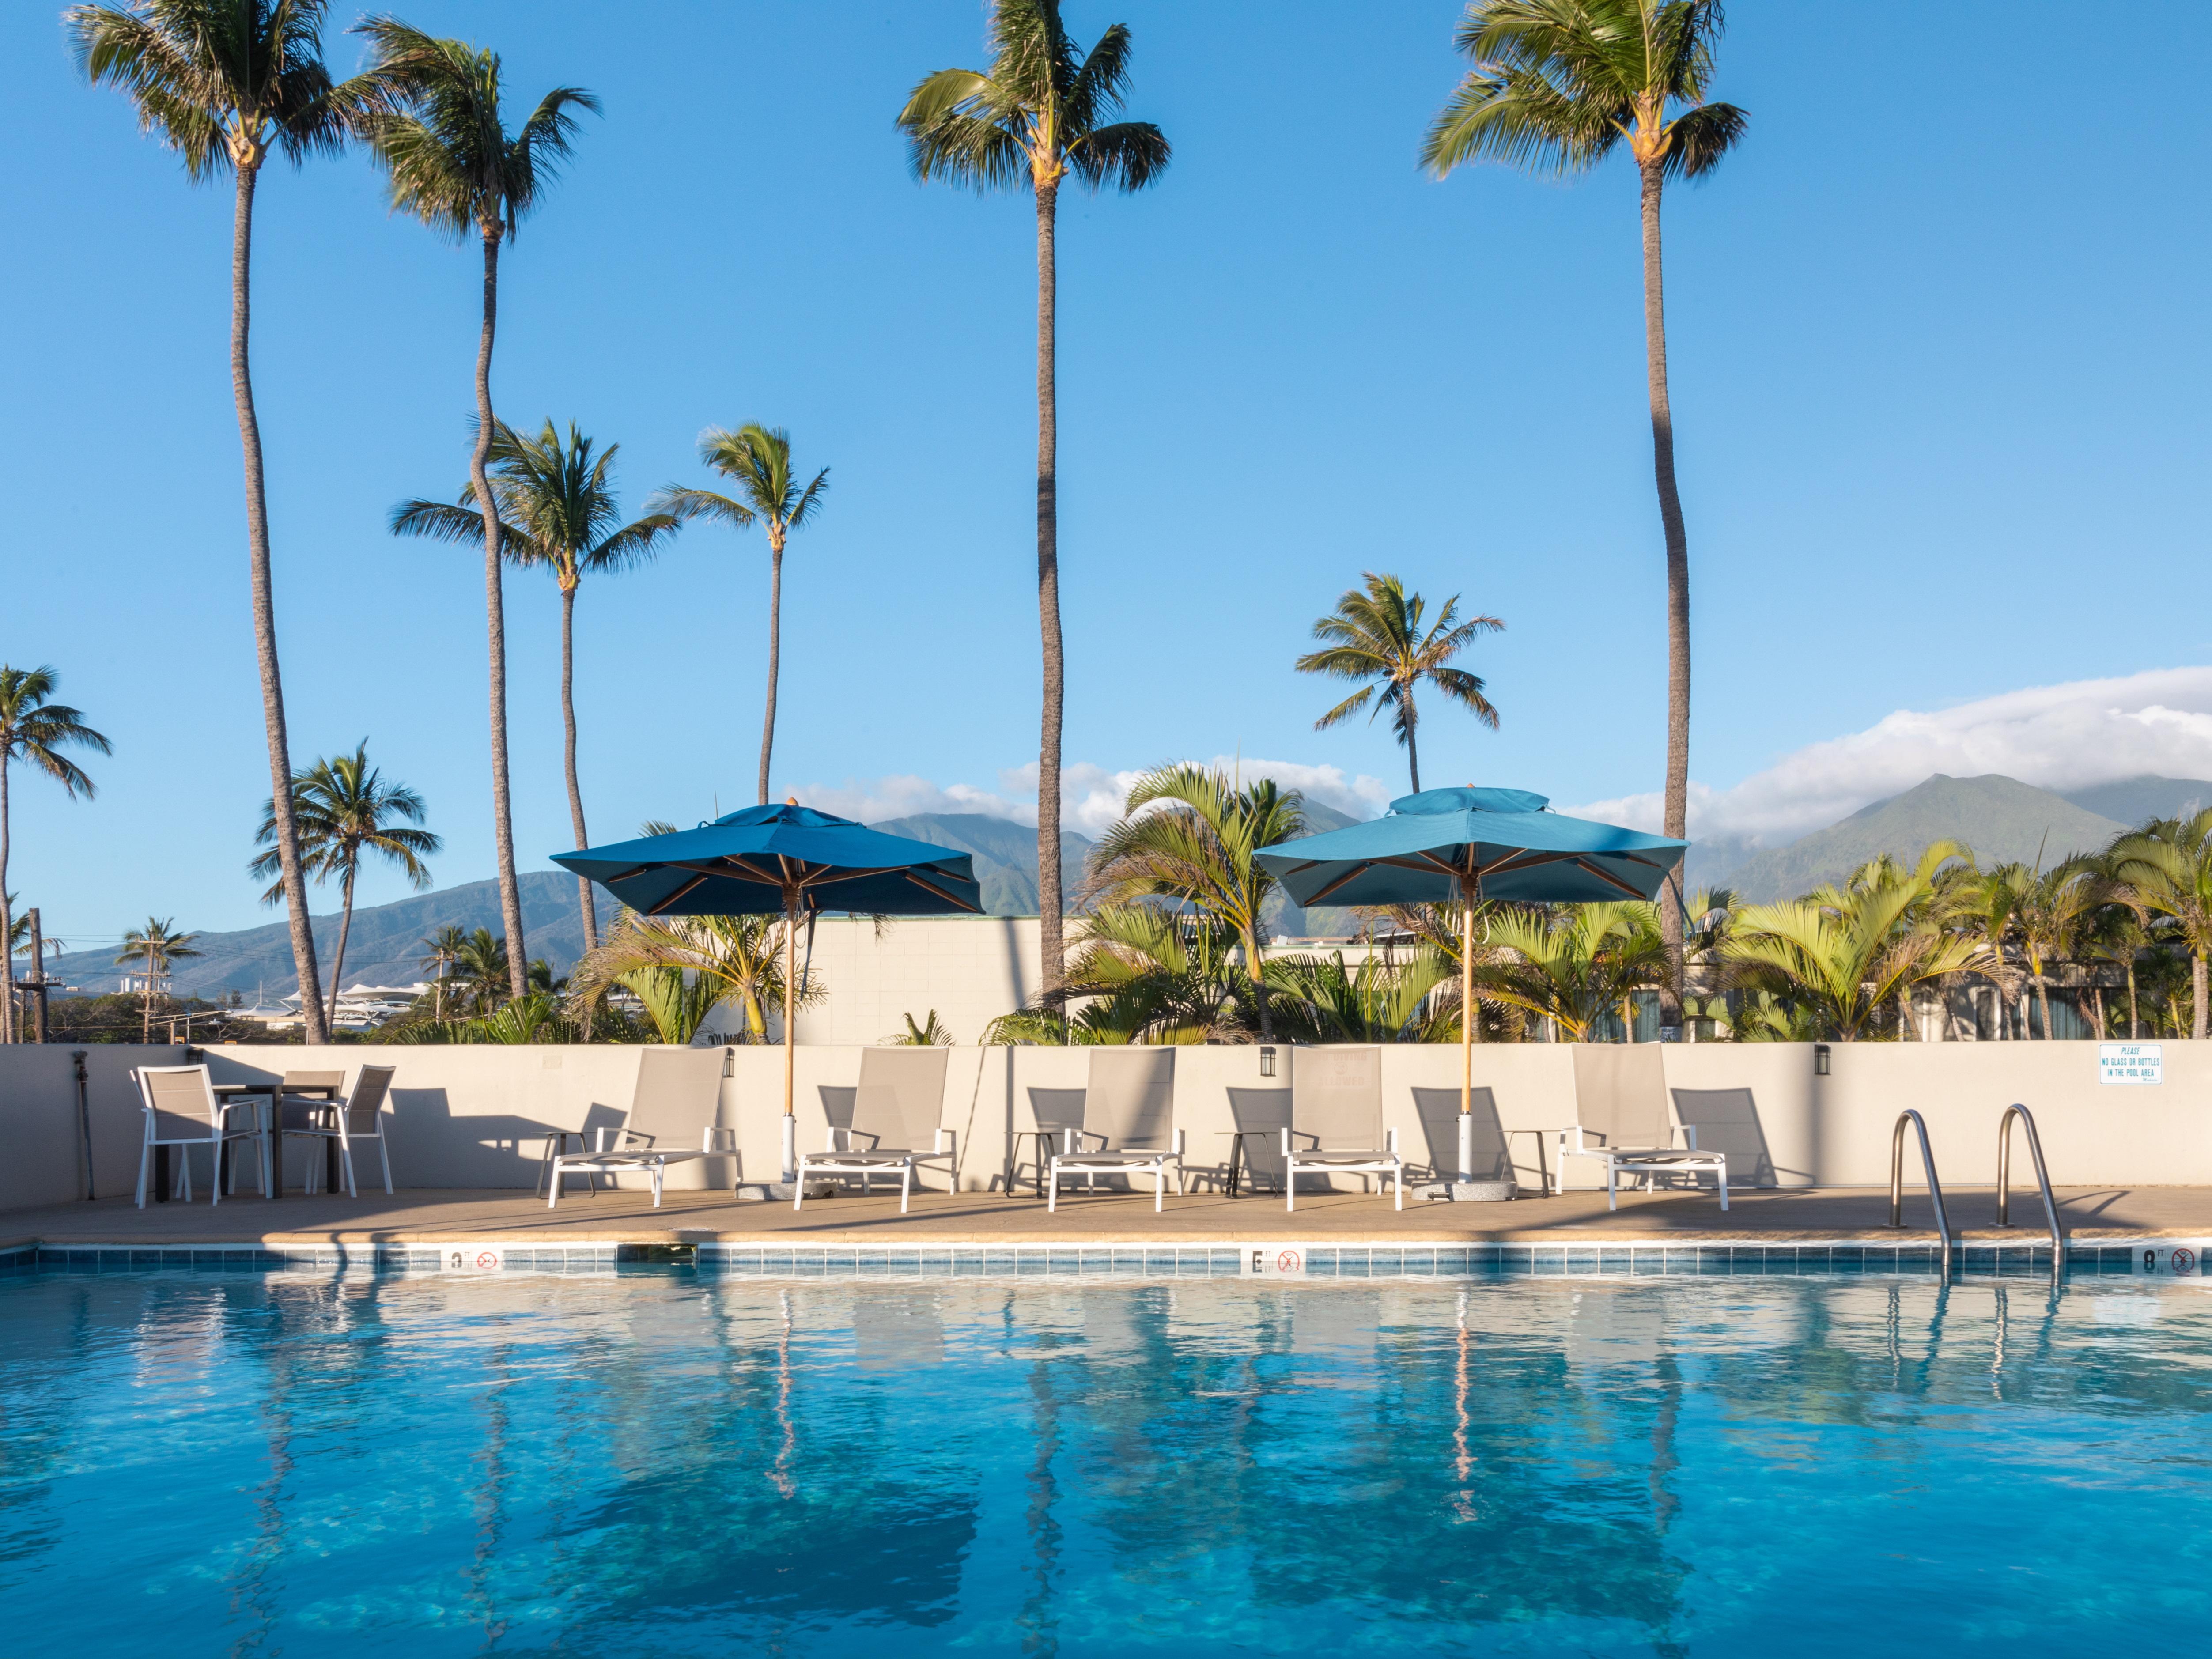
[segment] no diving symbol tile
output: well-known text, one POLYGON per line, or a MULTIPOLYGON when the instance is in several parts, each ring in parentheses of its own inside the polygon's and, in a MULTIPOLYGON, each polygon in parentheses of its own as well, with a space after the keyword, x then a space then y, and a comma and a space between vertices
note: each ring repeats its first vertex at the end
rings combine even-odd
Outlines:
POLYGON ((1306 1273, 1306 1254, 1304 1247, 1297 1245, 1258 1245, 1246 1248, 1243 1257, 1243 1276, 1268 1278, 1304 1277, 1306 1273))
POLYGON ((2133 1270, 2139 1275, 2197 1277, 2202 1273, 2202 1252, 2197 1246, 2179 1244, 2167 1245, 2146 1244, 2135 1249, 2132 1253, 2133 1270))

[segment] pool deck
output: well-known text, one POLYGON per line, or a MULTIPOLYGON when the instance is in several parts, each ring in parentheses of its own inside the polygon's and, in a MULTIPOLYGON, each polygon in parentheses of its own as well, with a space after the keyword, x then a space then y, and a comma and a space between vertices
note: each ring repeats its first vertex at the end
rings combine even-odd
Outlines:
MULTIPOLYGON (((1869 1188, 1739 1192, 1724 1214, 1709 1193, 1623 1194, 1619 1211, 1608 1213, 1602 1190, 1487 1205, 1409 1200, 1401 1213, 1386 1198, 1341 1194, 1302 1194, 1296 1212, 1285 1214, 1279 1195, 1171 1197, 1158 1215, 1146 1196, 1064 1194, 1056 1215, 1030 1196, 922 1194, 902 1218, 895 1196, 813 1199, 798 1213, 787 1203, 732 1202, 726 1193, 670 1193, 657 1211, 644 1191, 570 1195, 550 1211, 542 1199, 508 1190, 403 1190, 396 1194, 251 1196, 136 1206, 126 1198, 0 1212, 0 1245, 288 1245, 465 1241, 659 1246, 743 1243, 1025 1244, 1175 1242, 1579 1243, 1934 1243, 1936 1235, 1925 1194, 1907 1193, 1903 1231, 1887 1229, 1887 1192, 1869 1188)), ((2212 1187, 2060 1188, 2061 1224, 2077 1243, 2212 1237, 2212 1187)), ((1996 1229, 1994 1188, 1947 1188, 1947 1202, 1960 1242, 2021 1245, 2048 1236, 2035 1191, 2012 1193, 2010 1229, 1996 1229)))

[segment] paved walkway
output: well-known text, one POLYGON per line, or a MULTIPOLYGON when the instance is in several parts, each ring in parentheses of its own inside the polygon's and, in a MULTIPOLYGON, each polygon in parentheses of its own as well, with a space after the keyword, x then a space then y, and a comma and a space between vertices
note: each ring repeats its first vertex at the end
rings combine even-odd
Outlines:
MULTIPOLYGON (((554 1211, 524 1193, 406 1189, 395 1195, 231 1197, 222 1204, 170 1202, 137 1209, 125 1198, 0 1213, 0 1248, 20 1243, 127 1244, 371 1243, 486 1239, 665 1244, 776 1240, 822 1243, 1058 1243, 1334 1240, 1511 1243, 1724 1238, 1747 1243, 1859 1238, 1894 1243, 1935 1238, 1925 1194, 1907 1194, 1903 1234, 1887 1231, 1887 1192, 1879 1188, 1739 1192, 1725 1215, 1710 1194, 1624 1194, 1618 1212, 1607 1212, 1602 1191, 1481 1205, 1410 1200, 1401 1213, 1387 1200, 1357 1194, 1304 1194, 1291 1215, 1279 1196, 1171 1198, 1157 1216, 1147 1196, 1065 1194, 1056 1215, 1030 1197, 926 1194, 901 1218, 896 1197, 812 1199, 796 1214, 788 1204, 734 1203, 723 1193, 671 1193, 657 1212, 645 1192, 570 1195, 554 1211)), ((2062 1188, 2062 1223, 2075 1238, 2212 1237, 2212 1188, 2062 1188)), ((2014 1192, 2009 1231, 1996 1231, 1993 1188, 1946 1189, 1954 1224, 1967 1240, 2028 1244, 2045 1230, 2039 1196, 2014 1192)))

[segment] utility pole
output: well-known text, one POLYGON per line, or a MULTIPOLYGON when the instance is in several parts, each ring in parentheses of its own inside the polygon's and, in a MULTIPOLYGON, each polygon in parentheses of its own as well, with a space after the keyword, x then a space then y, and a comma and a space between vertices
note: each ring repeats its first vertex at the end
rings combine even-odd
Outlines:
POLYGON ((33 1016, 33 1042, 43 1045, 48 1042, 48 994, 47 977, 44 965, 44 951, 40 909, 33 906, 27 913, 33 974, 31 983, 36 999, 33 1016))

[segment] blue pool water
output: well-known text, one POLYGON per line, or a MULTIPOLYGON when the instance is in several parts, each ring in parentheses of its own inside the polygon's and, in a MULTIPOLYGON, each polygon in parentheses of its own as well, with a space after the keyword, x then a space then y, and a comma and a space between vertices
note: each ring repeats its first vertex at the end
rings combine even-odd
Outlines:
POLYGON ((0 1655, 605 1656, 1284 1653, 1864 1655, 2203 1653, 2212 1645, 2212 1298, 2193 1284, 2089 1278, 2067 1285, 1869 1279, 1530 1279, 1317 1285, 769 1283, 651 1267, 592 1277, 35 1273, 0 1282, 0 1655))

